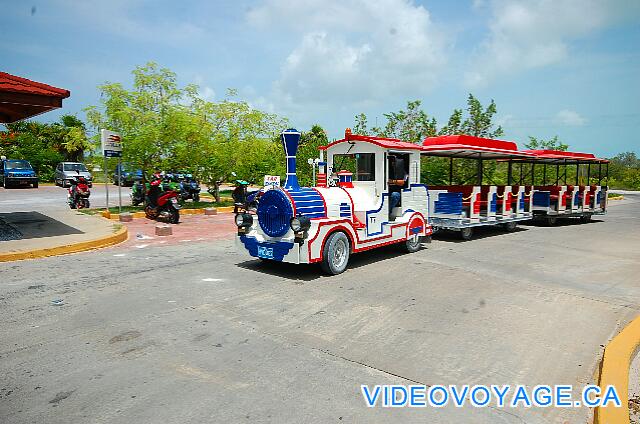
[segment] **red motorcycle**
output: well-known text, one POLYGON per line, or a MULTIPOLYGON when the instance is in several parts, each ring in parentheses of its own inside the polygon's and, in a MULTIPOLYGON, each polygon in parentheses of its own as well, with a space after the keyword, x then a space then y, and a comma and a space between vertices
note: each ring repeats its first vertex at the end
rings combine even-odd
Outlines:
POLYGON ((158 219, 166 221, 173 224, 177 224, 179 221, 179 212, 180 206, 178 202, 178 192, 171 190, 167 190, 163 191, 162 186, 162 179, 156 176, 151 183, 145 199, 145 214, 148 219, 158 219))
POLYGON ((70 181, 71 184, 68 190, 68 202, 71 209, 76 209, 89 208, 90 204, 89 200, 90 192, 88 182, 83 176, 78 176, 70 181))

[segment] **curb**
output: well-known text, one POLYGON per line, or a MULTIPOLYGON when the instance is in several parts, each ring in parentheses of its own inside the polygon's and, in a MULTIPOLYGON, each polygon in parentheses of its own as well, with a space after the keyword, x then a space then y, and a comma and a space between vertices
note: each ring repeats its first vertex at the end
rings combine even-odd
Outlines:
MULTIPOLYGON (((190 215, 205 214, 205 208, 195 208, 193 209, 181 209, 180 212, 181 215, 190 215)), ((101 212, 101 216, 112 220, 119 221, 119 214, 113 214, 105 211, 101 212)), ((223 207, 219 207, 215 208, 219 213, 225 213, 232 212, 234 208, 233 206, 227 206, 223 207)), ((141 211, 131 213, 133 218, 145 218, 145 213, 141 211)))
POLYGON ((629 395, 628 391, 629 381, 629 368, 634 354, 640 345, 640 316, 636 316, 621 332, 616 335, 606 347, 604 353, 601 367, 600 380, 598 385, 602 389, 610 385, 614 386, 622 404, 621 407, 609 406, 596 408, 594 420, 594 424, 621 423, 629 423, 630 419, 628 403, 629 395))
POLYGON ((5 253, 0 253, 0 262, 4 262, 38 258, 68 254, 97 249, 117 244, 122 242, 128 239, 128 231, 125 225, 123 226, 114 233, 104 237, 79 243, 65 245, 42 249, 38 249, 29 251, 21 251, 5 253))

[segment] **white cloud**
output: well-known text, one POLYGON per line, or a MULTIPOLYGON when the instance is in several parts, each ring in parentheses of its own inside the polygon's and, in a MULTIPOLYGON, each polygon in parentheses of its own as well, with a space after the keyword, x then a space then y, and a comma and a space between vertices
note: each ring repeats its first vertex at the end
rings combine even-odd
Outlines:
POLYGON ((417 97, 431 89, 446 62, 446 39, 443 33, 435 27, 427 10, 408 0, 384 0, 375 2, 362 0, 304 0, 293 2, 285 0, 269 0, 248 13, 247 20, 255 26, 271 30, 277 27, 297 40, 293 49, 283 61, 278 78, 273 85, 275 101, 291 110, 302 105, 334 105, 339 102, 362 105, 382 100, 391 96, 417 97))
POLYGON ((213 101, 215 98, 215 90, 208 86, 203 86, 205 87, 200 88, 200 93, 203 99, 209 101, 213 101))
POLYGON ((584 125, 587 121, 586 119, 576 112, 571 110, 561 110, 556 114, 555 118, 556 122, 557 122, 563 125, 572 126, 580 126, 584 125))
POLYGON ((603 0, 495 0, 491 3, 492 15, 490 19, 488 38, 481 44, 474 58, 473 70, 464 75, 467 86, 474 87, 485 85, 495 78, 518 71, 541 67, 560 62, 568 56, 571 42, 618 22, 640 16, 640 1, 624 1, 612 2, 603 0))

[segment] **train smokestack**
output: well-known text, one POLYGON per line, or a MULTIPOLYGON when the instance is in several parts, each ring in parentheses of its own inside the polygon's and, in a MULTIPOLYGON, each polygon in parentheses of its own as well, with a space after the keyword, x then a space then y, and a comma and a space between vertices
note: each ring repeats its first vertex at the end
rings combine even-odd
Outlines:
POLYGON ((284 185, 284 188, 296 190, 300 188, 296 172, 296 156, 299 143, 301 137, 301 133, 295 129, 291 128, 281 132, 281 137, 286 157, 286 177, 284 185))

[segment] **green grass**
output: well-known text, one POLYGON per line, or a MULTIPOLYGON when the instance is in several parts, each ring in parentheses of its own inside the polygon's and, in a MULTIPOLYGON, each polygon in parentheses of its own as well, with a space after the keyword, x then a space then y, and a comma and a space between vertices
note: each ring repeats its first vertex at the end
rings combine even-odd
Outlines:
POLYGON ((611 199, 612 198, 619 198, 623 197, 623 195, 615 193, 608 192, 607 195, 607 197, 611 199))
MULTIPOLYGON (((223 190, 219 190, 221 191, 219 193, 221 197, 230 197, 233 190, 227 189, 223 190)), ((213 196, 208 192, 203 190, 200 195, 202 196, 200 197, 213 198, 213 196)))

